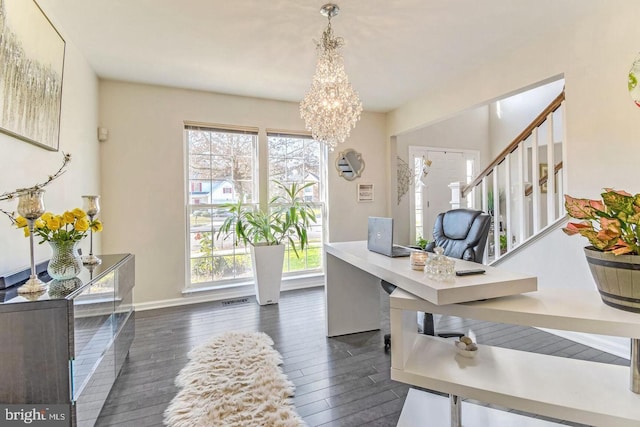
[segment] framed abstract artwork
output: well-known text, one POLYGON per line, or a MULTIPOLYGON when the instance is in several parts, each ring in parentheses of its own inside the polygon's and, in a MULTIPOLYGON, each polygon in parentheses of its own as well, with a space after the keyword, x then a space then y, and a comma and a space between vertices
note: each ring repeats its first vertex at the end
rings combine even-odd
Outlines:
POLYGON ((0 0, 0 68, 3 72, 0 76, 0 131, 20 139, 57 152, 59 145, 60 119, 65 48, 65 42, 34 0, 0 0))

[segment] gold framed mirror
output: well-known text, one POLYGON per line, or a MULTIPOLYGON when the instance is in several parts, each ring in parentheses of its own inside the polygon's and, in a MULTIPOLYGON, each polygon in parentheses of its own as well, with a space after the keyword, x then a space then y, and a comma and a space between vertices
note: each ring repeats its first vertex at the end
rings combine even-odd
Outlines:
POLYGON ((365 168, 365 164, 361 154, 352 149, 346 149, 338 154, 336 161, 336 168, 340 177, 341 176, 348 181, 351 181, 361 176, 362 172, 365 168))

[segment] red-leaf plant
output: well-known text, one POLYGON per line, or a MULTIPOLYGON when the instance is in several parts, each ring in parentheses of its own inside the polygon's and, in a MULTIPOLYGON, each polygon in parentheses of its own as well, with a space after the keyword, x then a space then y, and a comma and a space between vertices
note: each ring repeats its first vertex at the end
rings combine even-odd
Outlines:
POLYGON ((601 194, 603 200, 580 199, 565 195, 565 206, 569 216, 578 219, 585 220, 578 223, 568 223, 563 230, 567 235, 579 234, 587 238, 593 247, 601 251, 611 252, 616 255, 627 254, 640 254, 640 204, 640 194, 632 195, 627 192, 605 188, 605 192, 601 194))

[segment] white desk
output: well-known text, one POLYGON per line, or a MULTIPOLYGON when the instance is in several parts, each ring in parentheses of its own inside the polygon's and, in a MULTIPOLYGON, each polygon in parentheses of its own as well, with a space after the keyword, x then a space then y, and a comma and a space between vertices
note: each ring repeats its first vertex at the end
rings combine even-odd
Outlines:
POLYGON ((450 340, 418 334, 415 325, 416 310, 490 321, 635 338, 640 337, 640 315, 615 309, 603 304, 596 291, 558 290, 546 290, 528 294, 445 306, 432 304, 397 288, 390 297, 392 346, 391 379, 398 381, 463 397, 565 420, 599 426, 640 426, 640 395, 630 391, 629 381, 637 367, 637 354, 630 373, 629 367, 530 353, 479 344, 478 355, 472 360, 457 355, 450 340))
MULTIPOLYGON (((411 270, 407 258, 390 258, 367 251, 365 242, 326 243, 326 285, 327 335, 332 336, 379 329, 379 284, 381 278, 399 287, 390 297, 392 346, 391 378, 402 382, 448 393, 457 401, 459 396, 561 419, 599 426, 640 426, 640 395, 630 391, 629 378, 636 387, 640 381, 640 315, 611 308, 602 303, 597 291, 547 290, 518 295, 538 289, 535 277, 513 274, 488 266, 484 275, 458 278, 452 283, 435 282, 425 278, 421 272, 411 270), (530 353, 481 345, 476 359, 467 359, 456 355, 451 341, 416 333, 416 311, 444 314, 489 321, 576 331, 632 338, 631 370, 627 367, 530 353)), ((456 269, 472 268, 475 264, 456 260, 456 269)))
MULTIPOLYGON (((442 305, 519 294, 538 290, 536 277, 514 273, 488 266, 482 266, 487 272, 481 275, 457 277, 451 282, 438 282, 426 278, 422 272, 411 269, 408 257, 392 258, 368 251, 366 241, 325 243, 325 257, 326 263, 325 282, 327 337, 380 329, 380 309, 379 292, 381 279, 437 305, 442 305)), ((477 268, 478 264, 456 259, 456 270, 477 268)))

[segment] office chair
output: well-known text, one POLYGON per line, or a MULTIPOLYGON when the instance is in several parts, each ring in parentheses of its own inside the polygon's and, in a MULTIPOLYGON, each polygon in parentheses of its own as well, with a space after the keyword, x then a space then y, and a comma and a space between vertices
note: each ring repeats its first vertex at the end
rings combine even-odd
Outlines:
MULTIPOLYGON (((489 231, 491 219, 489 215, 479 211, 468 209, 455 209, 439 214, 436 218, 433 231, 434 240, 425 247, 425 251, 432 252, 435 247, 443 247, 445 256, 480 263, 482 262, 489 231)), ((435 336, 434 318, 432 313, 424 313, 424 319, 422 323, 422 334, 435 336)), ((382 288, 389 294, 395 290, 396 286, 385 281, 381 281, 382 288)), ((446 338, 463 336, 463 333, 455 332, 443 332, 436 335, 446 338)), ((390 349, 390 334, 384 336, 386 350, 390 349)))

